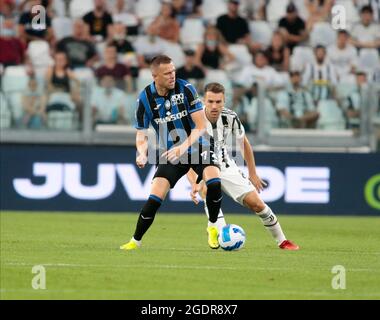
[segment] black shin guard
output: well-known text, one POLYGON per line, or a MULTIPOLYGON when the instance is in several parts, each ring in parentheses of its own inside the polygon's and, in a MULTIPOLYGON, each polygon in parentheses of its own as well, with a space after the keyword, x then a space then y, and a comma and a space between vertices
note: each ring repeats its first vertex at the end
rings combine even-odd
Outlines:
POLYGON ((162 201, 160 198, 151 195, 148 200, 145 204, 141 211, 136 227, 136 229, 134 235, 134 239, 140 241, 153 222, 157 211, 161 205, 162 201))
POLYGON ((221 208, 222 195, 221 186, 221 182, 219 178, 214 178, 216 179, 210 179, 210 180, 206 182, 207 187, 206 202, 209 214, 209 220, 211 223, 215 223, 217 221, 220 208, 221 208))

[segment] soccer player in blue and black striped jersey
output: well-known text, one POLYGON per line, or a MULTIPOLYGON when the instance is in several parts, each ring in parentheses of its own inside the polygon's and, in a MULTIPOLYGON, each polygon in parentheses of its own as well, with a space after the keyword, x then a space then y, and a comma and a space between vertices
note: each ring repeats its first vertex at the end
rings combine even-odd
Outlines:
POLYGON ((192 168, 206 182, 207 188, 206 202, 209 213, 208 241, 210 248, 218 248, 218 230, 215 225, 221 204, 222 197, 220 177, 220 170, 217 157, 214 151, 213 141, 212 137, 206 137, 206 119, 202 103, 194 87, 186 81, 176 78, 174 64, 169 56, 159 55, 152 59, 151 70, 154 81, 142 91, 137 101, 136 118, 136 127, 137 131, 136 140, 137 155, 136 162, 139 168, 143 168, 148 160, 148 141, 147 130, 151 124, 159 140, 160 148, 157 167, 151 186, 151 193, 140 213, 134 235, 130 241, 119 248, 126 250, 137 249, 141 244, 142 237, 151 225, 160 206, 170 189, 174 187, 178 180, 192 168))

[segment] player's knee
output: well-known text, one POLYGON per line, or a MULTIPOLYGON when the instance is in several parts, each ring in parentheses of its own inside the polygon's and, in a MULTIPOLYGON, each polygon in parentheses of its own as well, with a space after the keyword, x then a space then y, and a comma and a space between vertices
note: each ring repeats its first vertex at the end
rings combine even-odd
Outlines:
POLYGON ((252 211, 256 213, 261 212, 265 209, 265 203, 260 199, 255 198, 257 197, 250 197, 248 195, 244 201, 245 205, 252 211))

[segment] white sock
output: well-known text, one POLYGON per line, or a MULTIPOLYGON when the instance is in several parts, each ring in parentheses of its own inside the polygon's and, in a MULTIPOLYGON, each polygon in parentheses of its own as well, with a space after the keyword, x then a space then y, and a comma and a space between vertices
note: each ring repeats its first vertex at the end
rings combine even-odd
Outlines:
MULTIPOLYGON (((218 231, 220 232, 222 228, 226 225, 226 223, 222 209, 220 209, 218 214, 218 218, 216 222, 214 223, 208 221, 208 227, 213 226, 217 227, 218 231)), ((207 216, 208 217, 209 217, 208 210, 206 203, 207 202, 204 202, 205 206, 205 212, 207 216)))
POLYGON ((269 231, 272 236, 277 242, 278 245, 282 243, 286 238, 284 234, 276 216, 272 211, 270 207, 266 205, 266 206, 263 211, 257 213, 266 229, 269 231))
POLYGON ((142 243, 141 239, 140 241, 135 239, 136 238, 132 237, 131 241, 135 242, 139 247, 140 247, 142 243))

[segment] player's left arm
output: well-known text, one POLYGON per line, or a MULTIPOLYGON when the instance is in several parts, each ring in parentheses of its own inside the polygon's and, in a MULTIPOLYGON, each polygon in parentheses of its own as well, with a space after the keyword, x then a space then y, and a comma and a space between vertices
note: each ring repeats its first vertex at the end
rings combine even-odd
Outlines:
POLYGON ((240 141, 241 148, 240 148, 245 161, 248 168, 249 176, 250 181, 251 181, 259 193, 260 192, 266 187, 266 186, 265 182, 257 175, 256 169, 256 165, 253 150, 249 141, 246 135, 244 134, 240 141))
POLYGON ((258 192, 260 192, 266 187, 265 182, 261 180, 261 178, 257 175, 254 154, 250 143, 245 133, 245 129, 237 115, 235 115, 232 125, 232 133, 236 136, 238 144, 240 148, 240 151, 245 161, 248 168, 249 175, 249 179, 254 185, 258 192))

